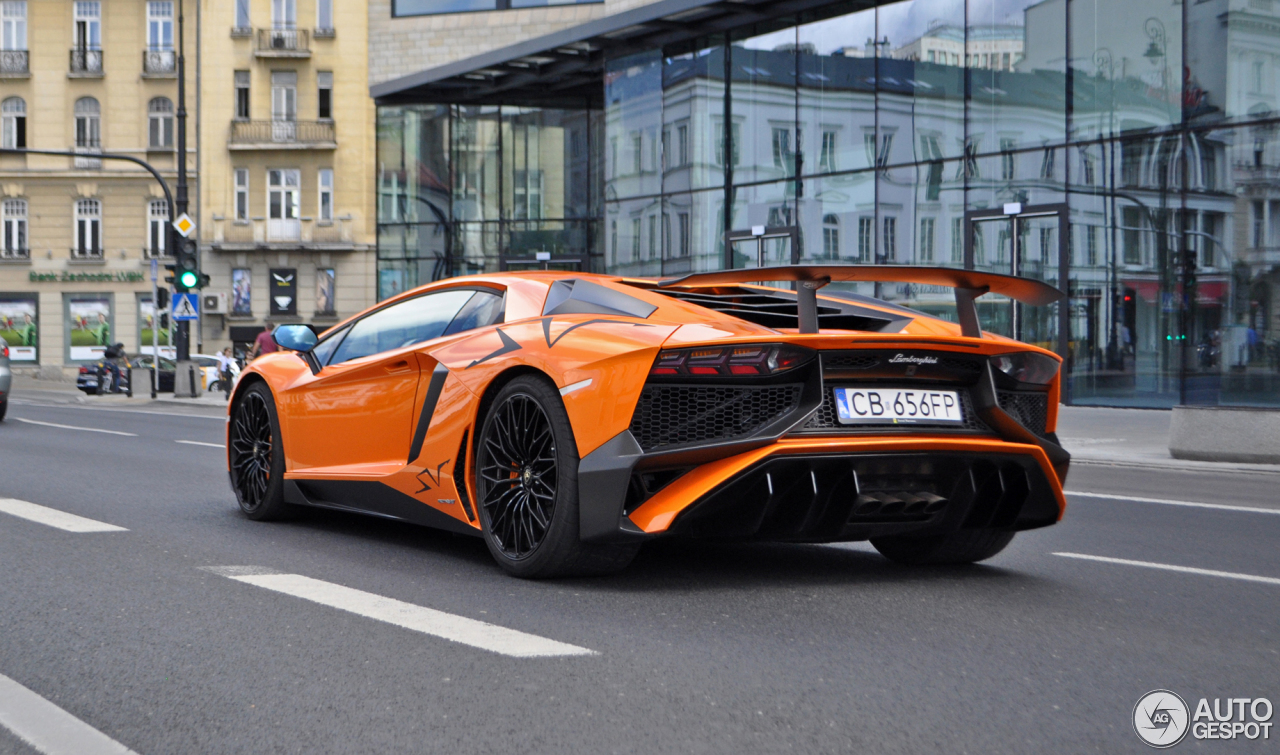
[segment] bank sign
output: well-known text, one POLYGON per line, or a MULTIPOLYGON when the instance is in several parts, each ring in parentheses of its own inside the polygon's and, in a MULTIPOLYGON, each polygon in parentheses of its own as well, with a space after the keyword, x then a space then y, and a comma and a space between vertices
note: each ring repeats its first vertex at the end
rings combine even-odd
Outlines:
POLYGON ((103 272, 75 272, 71 271, 51 272, 41 272, 31 271, 28 278, 32 282, 96 282, 105 283, 114 282, 137 283, 145 281, 143 272, 125 271, 103 272))

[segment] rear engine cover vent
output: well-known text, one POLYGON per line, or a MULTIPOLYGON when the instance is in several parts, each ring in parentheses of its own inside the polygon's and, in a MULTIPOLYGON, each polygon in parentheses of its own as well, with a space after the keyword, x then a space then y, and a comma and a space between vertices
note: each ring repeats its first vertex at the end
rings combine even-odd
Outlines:
MULTIPOLYGON (((797 298, 793 292, 732 286, 690 288, 654 289, 655 292, 770 328, 799 328, 797 298)), ((913 318, 877 310, 851 303, 820 298, 818 304, 819 329, 836 329, 869 332, 900 332, 913 318)))
POLYGON ((797 408, 803 387, 799 384, 767 386, 700 386, 651 384, 644 387, 629 428, 645 453, 672 446, 729 441, 748 437, 797 408))

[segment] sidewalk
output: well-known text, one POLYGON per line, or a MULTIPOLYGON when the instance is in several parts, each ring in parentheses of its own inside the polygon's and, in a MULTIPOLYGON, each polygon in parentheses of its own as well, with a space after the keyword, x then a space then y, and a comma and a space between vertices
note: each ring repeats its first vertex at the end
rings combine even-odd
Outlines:
POLYGON ((1225 462, 1204 462, 1175 459, 1170 455, 1168 447, 1172 410, 1159 410, 1060 406, 1057 433, 1062 444, 1072 455, 1072 464, 1106 465, 1130 467, 1280 474, 1280 465, 1225 462))
POLYGON ((144 386, 143 392, 136 392, 132 398, 122 394, 110 394, 99 396, 90 396, 79 390, 73 382, 38 380, 24 375, 13 375, 11 397, 19 401, 25 398, 35 399, 44 403, 85 405, 124 408, 167 408, 175 406, 192 407, 212 407, 224 410, 228 401, 222 393, 205 393, 197 398, 177 398, 171 393, 159 393, 154 401, 150 397, 149 386, 144 386))

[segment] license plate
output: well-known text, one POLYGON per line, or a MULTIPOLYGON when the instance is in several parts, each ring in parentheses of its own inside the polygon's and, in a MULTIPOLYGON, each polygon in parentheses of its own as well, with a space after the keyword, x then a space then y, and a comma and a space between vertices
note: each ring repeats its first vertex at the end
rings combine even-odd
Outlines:
POLYGON ((838 419, 841 424, 941 424, 954 425, 963 424, 964 420, 957 391, 912 389, 888 387, 872 388, 835 388, 835 394, 838 419))

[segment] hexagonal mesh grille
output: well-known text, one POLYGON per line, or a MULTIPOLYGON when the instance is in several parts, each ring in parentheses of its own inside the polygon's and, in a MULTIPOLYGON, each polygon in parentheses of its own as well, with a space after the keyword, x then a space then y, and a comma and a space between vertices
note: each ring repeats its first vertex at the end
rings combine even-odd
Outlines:
MULTIPOLYGON (((846 431, 884 431, 885 425, 841 425, 838 420, 834 397, 834 386, 827 386, 824 391, 823 402, 817 411, 800 430, 807 432, 819 432, 830 429, 846 431)), ((968 390, 958 389, 964 425, 944 426, 949 428, 977 432, 991 432, 990 428, 978 417, 973 407, 968 390)), ((939 426, 931 426, 935 429, 939 426)))
POLYGON ((880 363, 880 358, 876 356, 844 353, 846 354, 823 354, 822 361, 824 367, 852 370, 868 369, 880 363))
POLYGON ((998 391, 998 400, 1000 407, 1033 433, 1043 436, 1046 431, 1048 408, 1048 397, 1046 393, 1034 392, 998 391))
POLYGON ((629 428, 645 452, 665 447, 703 442, 722 441, 749 436, 797 407, 802 392, 799 384, 754 387, 722 386, 671 386, 651 384, 644 387, 629 428))

